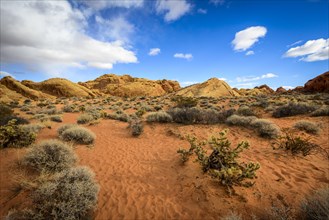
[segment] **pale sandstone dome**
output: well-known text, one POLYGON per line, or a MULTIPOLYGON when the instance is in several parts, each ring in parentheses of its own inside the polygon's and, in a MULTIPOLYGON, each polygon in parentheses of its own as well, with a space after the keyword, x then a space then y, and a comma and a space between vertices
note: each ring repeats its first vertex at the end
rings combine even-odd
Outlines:
POLYGON ((114 74, 106 74, 99 77, 94 80, 88 81, 83 83, 79 82, 79 84, 84 86, 89 89, 103 93, 115 96, 125 97, 148 96, 159 96, 174 92, 180 89, 180 85, 177 81, 165 80, 150 80, 142 78, 135 78, 128 75, 119 76, 114 74))
POLYGON ((224 81, 217 78, 212 78, 202 83, 192 85, 182 89, 177 92, 176 95, 184 96, 189 97, 211 97, 232 96, 239 96, 239 94, 235 91, 224 81))

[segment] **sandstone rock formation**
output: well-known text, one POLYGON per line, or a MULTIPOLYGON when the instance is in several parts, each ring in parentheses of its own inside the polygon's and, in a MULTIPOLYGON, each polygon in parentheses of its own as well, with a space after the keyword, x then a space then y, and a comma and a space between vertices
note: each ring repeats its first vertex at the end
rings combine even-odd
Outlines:
POLYGON ((276 88, 278 89, 274 92, 279 93, 283 93, 288 91, 284 88, 282 87, 278 87, 280 88, 276 88))
POLYGON ((79 82, 79 84, 89 89, 98 91, 102 93, 109 94, 115 96, 125 97, 148 96, 159 96, 164 95, 168 93, 174 92, 180 89, 180 85, 177 81, 165 80, 151 80, 140 78, 136 78, 126 75, 121 76, 113 74, 106 74, 97 78, 97 79, 85 82, 79 82))
POLYGON ((32 81, 26 80, 22 81, 22 84, 32 89, 41 91, 42 92, 53 96, 60 97, 94 97, 97 95, 96 94, 87 88, 76 83, 74 83, 66 79, 60 78, 53 78, 37 83, 32 81))
POLYGON ((177 92, 176 95, 184 96, 189 97, 211 97, 232 96, 239 96, 239 94, 235 91, 224 81, 220 80, 217 78, 212 78, 202 83, 192 85, 184 88, 177 92))
POLYGON ((303 91, 306 92, 313 92, 311 93, 320 92, 324 92, 328 93, 329 91, 329 71, 326 72, 308 81, 304 86, 304 87, 303 91))

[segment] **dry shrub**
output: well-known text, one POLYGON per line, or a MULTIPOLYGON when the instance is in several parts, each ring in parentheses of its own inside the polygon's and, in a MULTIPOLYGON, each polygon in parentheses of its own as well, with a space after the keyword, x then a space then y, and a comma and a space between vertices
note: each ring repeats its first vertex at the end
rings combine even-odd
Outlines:
POLYGON ((278 137, 280 133, 280 129, 278 126, 271 122, 267 120, 263 119, 255 119, 251 124, 252 127, 255 128, 258 133, 261 137, 270 138, 276 138, 278 137))
POLYGON ((77 127, 77 125, 75 124, 65 124, 63 125, 57 129, 57 132, 60 137, 64 131, 70 128, 77 127))
POLYGON ((74 126, 72 127, 67 129, 63 131, 59 137, 63 140, 66 141, 71 141, 80 144, 93 144, 95 140, 96 136, 95 134, 88 129, 83 127, 78 126, 74 126))
POLYGON ((257 119, 255 116, 245 116, 233 115, 229 117, 228 117, 226 121, 227 124, 230 125, 236 125, 246 127, 250 126, 250 125, 253 121, 257 119))
POLYGON ((81 115, 77 118, 77 123, 80 124, 85 124, 90 122, 94 120, 94 117, 91 115, 86 113, 81 115))
POLYGON ((312 220, 325 220, 329 219, 329 187, 317 190, 314 194, 306 198, 301 204, 301 219, 312 220))
POLYGON ((131 132, 133 136, 137 136, 141 135, 144 129, 144 127, 142 121, 141 121, 138 119, 133 119, 135 120, 131 120, 129 123, 128 129, 129 127, 131 130, 131 132))
POLYGON ((171 122, 172 120, 172 118, 167 112, 161 111, 157 112, 153 112, 147 115, 147 119, 146 117, 147 122, 157 122, 164 123, 171 122))
POLYGON ((311 113, 311 116, 315 117, 322 116, 329 116, 329 107, 327 104, 326 106, 322 106, 322 107, 316 110, 311 113))
POLYGON ((318 125, 312 122, 304 120, 303 120, 296 122, 294 125, 295 128, 299 130, 306 131, 307 133, 314 134, 318 134, 320 131, 320 129, 318 125))
POLYGON ((29 167, 41 172, 58 172, 68 168, 75 164, 77 158, 72 148, 65 143, 58 140, 52 139, 54 140, 47 140, 42 142, 34 147, 26 154, 22 160, 22 164, 29 167))
POLYGON ((286 117, 304 114, 310 113, 316 109, 316 107, 312 105, 305 103, 295 103, 291 102, 286 105, 282 106, 281 106, 275 109, 273 113, 273 117, 279 118, 282 117, 286 117))
POLYGON ((257 115, 253 112, 253 110, 247 106, 243 106, 239 107, 236 113, 239 115, 246 116, 253 116, 257 115))

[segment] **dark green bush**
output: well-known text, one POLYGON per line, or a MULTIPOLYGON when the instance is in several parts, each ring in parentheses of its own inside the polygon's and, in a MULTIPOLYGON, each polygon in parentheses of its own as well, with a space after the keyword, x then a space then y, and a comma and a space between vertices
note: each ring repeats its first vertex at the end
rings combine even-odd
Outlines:
POLYGON ((9 121, 7 125, 0 126, 0 148, 14 147, 18 147, 19 148, 28 146, 34 142, 36 138, 36 134, 29 131, 25 130, 21 127, 17 125, 15 119, 10 121, 9 121))
POLYGON ((45 171, 46 172, 58 172, 68 168, 75 164, 77 158, 72 148, 65 143, 58 140, 46 140, 35 146, 24 156, 22 160, 22 164, 29 167, 41 172, 45 171))
POLYGON ((24 124, 29 124, 29 121, 26 119, 18 116, 12 115, 6 115, 8 116, 0 117, 0 126, 5 125, 10 121, 13 120, 17 121, 15 122, 17 125, 24 124))

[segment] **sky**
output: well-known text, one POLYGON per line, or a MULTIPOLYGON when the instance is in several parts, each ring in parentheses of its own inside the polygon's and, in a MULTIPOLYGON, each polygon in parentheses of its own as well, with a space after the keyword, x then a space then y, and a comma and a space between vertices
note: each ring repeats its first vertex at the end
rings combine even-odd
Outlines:
POLYGON ((110 0, 106 1, 48 0, 0 0, 0 77, 9 75, 18 80, 30 79, 37 82, 54 77, 66 78, 74 82, 92 80, 104 74, 111 73, 120 75, 127 74, 137 77, 152 79, 165 79, 176 80, 183 86, 199 83, 214 77, 224 80, 232 87, 243 88, 252 88, 259 85, 266 84, 275 89, 279 87, 292 88, 302 85, 310 79, 329 70, 329 0, 199 0, 110 0))

